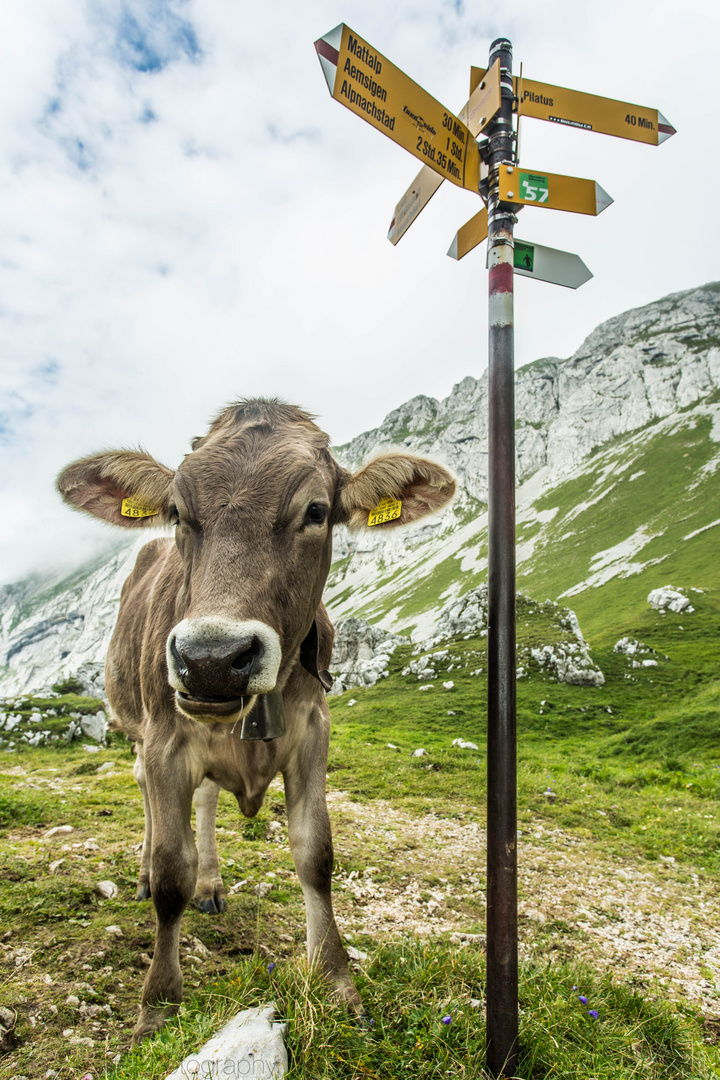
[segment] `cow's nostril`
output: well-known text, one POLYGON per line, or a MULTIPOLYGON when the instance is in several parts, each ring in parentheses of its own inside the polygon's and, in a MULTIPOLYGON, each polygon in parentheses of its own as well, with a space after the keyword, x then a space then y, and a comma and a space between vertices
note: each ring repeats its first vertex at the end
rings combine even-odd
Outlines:
POLYGON ((170 652, 176 663, 178 672, 182 678, 188 675, 188 671, 187 663, 179 651, 175 637, 172 637, 170 644, 170 652))
POLYGON ((248 672, 255 659, 262 655, 263 649, 262 643, 257 637, 253 637, 249 647, 237 655, 233 660, 230 667, 235 671, 241 673, 248 672))

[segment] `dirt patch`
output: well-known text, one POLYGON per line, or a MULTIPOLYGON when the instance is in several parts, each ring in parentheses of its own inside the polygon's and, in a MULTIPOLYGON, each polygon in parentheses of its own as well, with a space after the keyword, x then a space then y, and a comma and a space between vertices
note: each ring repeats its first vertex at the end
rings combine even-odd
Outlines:
MULTIPOLYGON (((714 881, 687 873, 671 859, 660 863, 615 861, 599 853, 593 842, 539 825, 519 835, 519 903, 521 959, 552 952, 564 959, 577 959, 641 984, 657 982, 670 994, 684 997, 707 1013, 716 1013, 720 973, 720 886, 714 881)), ((363 805, 336 791, 327 794, 341 857, 335 892, 338 921, 344 933, 387 937, 410 933, 423 936, 472 933, 484 924, 486 836, 480 824, 444 818, 431 813, 416 818, 380 800, 363 805), (342 853, 353 848, 376 851, 378 857, 361 871, 342 869, 342 853)))

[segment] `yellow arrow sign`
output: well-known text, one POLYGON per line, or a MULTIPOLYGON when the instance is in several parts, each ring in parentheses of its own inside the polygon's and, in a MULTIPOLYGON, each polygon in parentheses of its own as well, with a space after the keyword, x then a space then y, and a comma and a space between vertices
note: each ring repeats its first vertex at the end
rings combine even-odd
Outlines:
MULTIPOLYGON (((552 122, 562 125, 584 129, 654 145, 659 145, 675 134, 676 130, 659 111, 621 101, 530 80, 523 77, 519 92, 517 77, 514 81, 519 114, 552 122)), ((471 72, 471 91, 482 82, 485 76, 485 69, 472 67, 471 72)))
POLYGON ((519 166, 501 165, 499 173, 499 188, 501 201, 538 206, 596 216, 614 201, 595 181, 555 174, 532 171, 519 166))
POLYGON ((416 83, 345 25, 341 25, 314 43, 331 93, 334 98, 417 157, 442 177, 460 186, 477 192, 479 183, 479 149, 467 126, 416 83))
MULTIPOLYGON (((392 244, 396 245, 441 185, 443 177, 424 165, 419 173, 396 206, 394 215, 389 228, 388 237, 392 244)), ((458 114, 458 118, 467 125, 474 138, 489 124, 500 107, 501 100, 500 89, 500 63, 498 58, 487 74, 472 92, 468 101, 458 114)), ((480 179, 487 175, 487 166, 480 160, 480 179)))
POLYGON ((458 230, 446 255, 458 260, 462 258, 488 237, 488 215, 487 208, 483 207, 481 211, 475 215, 458 230))
POLYGON ((388 238, 394 247, 443 183, 443 176, 424 165, 413 182, 397 204, 388 232, 388 238))
POLYGON ((501 107, 500 62, 499 57, 479 82, 471 91, 469 100, 459 114, 460 119, 466 124, 474 137, 478 136, 489 124, 501 107))

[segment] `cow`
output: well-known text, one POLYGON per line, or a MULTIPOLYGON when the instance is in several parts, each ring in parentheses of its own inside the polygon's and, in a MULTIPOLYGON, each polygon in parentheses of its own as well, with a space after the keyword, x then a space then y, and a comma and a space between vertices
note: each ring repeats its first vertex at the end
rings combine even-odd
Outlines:
POLYGON ((362 1009, 334 918, 331 896, 333 849, 325 792, 330 716, 325 698, 334 632, 321 599, 330 565, 333 525, 363 527, 382 500, 391 500, 376 529, 406 524, 442 507, 454 495, 455 480, 440 464, 403 452, 384 453, 353 474, 331 457, 328 437, 305 411, 275 400, 242 400, 223 409, 174 472, 141 450, 110 450, 73 462, 58 476, 58 492, 71 506, 120 527, 174 526, 174 535, 157 538, 144 545, 122 590, 118 618, 105 661, 106 693, 114 721, 137 745, 135 776, 144 796, 146 827, 137 897, 152 897, 156 915, 155 947, 132 1040, 136 1043, 159 1030, 183 999, 178 937, 183 911, 192 899, 207 912, 223 911, 225 903, 215 844, 215 816, 220 788, 233 793, 244 816, 256 815, 272 779, 283 774, 290 848, 306 906, 308 960, 317 959, 333 995, 358 1012, 362 1009), (193 795, 196 809, 197 847, 190 827, 193 795))

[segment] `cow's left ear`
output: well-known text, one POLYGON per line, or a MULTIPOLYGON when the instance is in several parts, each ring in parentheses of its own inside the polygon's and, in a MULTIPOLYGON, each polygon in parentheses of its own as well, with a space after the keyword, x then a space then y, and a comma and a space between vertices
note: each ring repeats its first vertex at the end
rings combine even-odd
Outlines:
POLYGON ((378 456, 355 474, 345 473, 340 482, 338 519, 353 529, 371 525, 380 528, 393 527, 406 524, 440 509, 453 497, 456 489, 455 480, 444 467, 428 459, 400 453, 392 453, 378 456))

